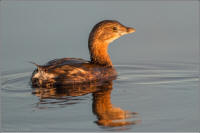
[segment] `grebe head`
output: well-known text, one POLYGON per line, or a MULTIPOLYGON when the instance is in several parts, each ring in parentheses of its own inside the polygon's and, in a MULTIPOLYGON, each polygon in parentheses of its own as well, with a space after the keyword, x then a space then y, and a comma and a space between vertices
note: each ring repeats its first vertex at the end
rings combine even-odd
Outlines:
POLYGON ((130 27, 127 27, 123 25, 117 21, 115 20, 105 20, 103 21, 102 21, 96 24, 93 28, 90 34, 89 41, 92 41, 94 39, 99 41, 103 43, 110 43, 122 36, 126 34, 127 34, 135 32, 135 29, 130 27))
POLYGON ((122 36, 126 34, 129 34, 135 32, 135 29, 130 27, 127 27, 115 20, 105 20, 100 22, 95 25, 90 33, 88 43, 90 55, 91 61, 93 63, 108 66, 112 66, 112 63, 109 56, 107 52, 108 46, 110 43, 122 36))

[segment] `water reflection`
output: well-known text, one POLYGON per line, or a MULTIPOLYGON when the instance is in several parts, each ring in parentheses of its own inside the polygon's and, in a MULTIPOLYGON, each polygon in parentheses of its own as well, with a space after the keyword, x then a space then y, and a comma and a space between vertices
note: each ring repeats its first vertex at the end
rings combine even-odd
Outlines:
POLYGON ((86 84, 67 86, 62 86, 54 88, 36 88, 33 90, 33 94, 39 97, 39 101, 37 105, 37 107, 42 109, 45 107, 38 106, 41 105, 48 105, 46 108, 51 108, 52 105, 63 105, 67 106, 67 105, 79 103, 82 99, 79 97, 81 96, 92 93, 93 99, 92 107, 93 113, 97 116, 97 120, 94 122, 98 125, 102 127, 118 127, 130 125, 134 125, 140 123, 141 120, 139 120, 138 113, 125 110, 124 110, 119 107, 115 107, 111 102, 111 93, 113 89, 113 82, 111 81, 107 81, 105 82, 98 82, 86 84))

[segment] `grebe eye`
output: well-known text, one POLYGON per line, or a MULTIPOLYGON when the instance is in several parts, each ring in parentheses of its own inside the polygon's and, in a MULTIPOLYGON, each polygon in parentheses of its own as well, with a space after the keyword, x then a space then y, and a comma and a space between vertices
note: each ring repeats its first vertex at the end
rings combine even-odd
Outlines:
POLYGON ((117 31, 117 27, 113 27, 113 31, 117 31))

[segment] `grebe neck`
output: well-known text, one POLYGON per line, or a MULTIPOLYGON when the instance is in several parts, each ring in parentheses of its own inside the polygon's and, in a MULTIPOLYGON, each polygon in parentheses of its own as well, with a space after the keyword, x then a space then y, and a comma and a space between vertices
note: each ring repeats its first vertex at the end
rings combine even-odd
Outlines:
POLYGON ((110 57, 108 53, 108 45, 110 44, 104 41, 98 40, 92 40, 90 41, 89 42, 89 48, 91 63, 100 64, 98 65, 110 66, 111 68, 112 64, 110 57))

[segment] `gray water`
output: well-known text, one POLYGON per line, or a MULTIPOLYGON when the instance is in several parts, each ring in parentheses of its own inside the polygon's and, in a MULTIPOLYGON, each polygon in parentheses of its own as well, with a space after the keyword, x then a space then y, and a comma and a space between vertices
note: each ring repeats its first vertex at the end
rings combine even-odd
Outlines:
POLYGON ((199 40, 198 1, 140 1, 111 1, 107 2, 93 1, 74 1, 0 1, 0 11, 1 43, 0 56, 1 60, 0 64, 1 72, 1 119, 3 131, 199 131, 199 79, 198 42, 199 40), (118 73, 117 79, 100 85, 90 85, 70 87, 45 89, 46 88, 31 88, 29 83, 31 74, 35 67, 27 61, 33 61, 39 64, 43 64, 52 59, 64 57, 77 57, 89 59, 87 47, 87 41, 88 35, 93 25, 104 19, 115 19, 128 26, 135 27, 136 33, 122 37, 111 44, 109 48, 109 52, 114 65, 118 73))
MULTIPOLYGON (((199 90, 197 72, 195 71, 196 65, 192 64, 139 64, 135 63, 135 65, 116 65, 116 68, 119 74, 117 79, 113 81, 113 88, 111 92, 111 104, 115 107, 119 107, 122 111, 134 112, 135 114, 123 121, 133 121, 132 125, 113 126, 99 125, 95 123, 98 119, 96 114, 92 112, 92 105, 94 101, 93 97, 93 93, 81 93, 74 91, 72 97, 65 91, 56 94, 52 89, 51 91, 45 90, 36 94, 31 93, 36 91, 30 87, 29 82, 31 70, 14 72, 9 73, 6 72, 2 74, 2 126, 4 131, 199 131, 198 104, 198 88, 199 90)), ((91 91, 95 92, 97 90, 92 89, 91 91)))

